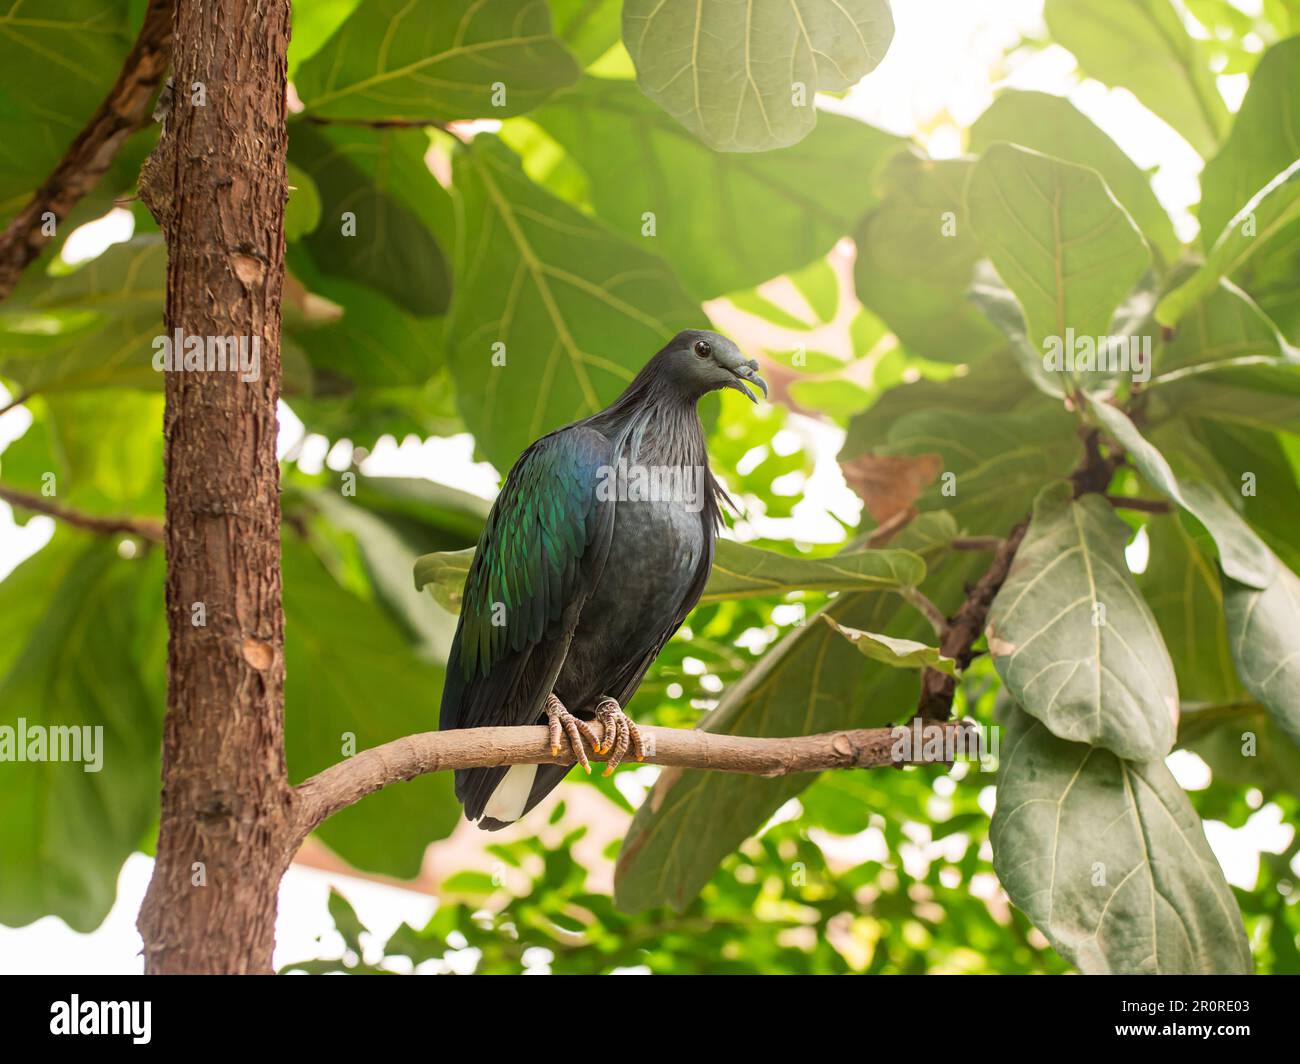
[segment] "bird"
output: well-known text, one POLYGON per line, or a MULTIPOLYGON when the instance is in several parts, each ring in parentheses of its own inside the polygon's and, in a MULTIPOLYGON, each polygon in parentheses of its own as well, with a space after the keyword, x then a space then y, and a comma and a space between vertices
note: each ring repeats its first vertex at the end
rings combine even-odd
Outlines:
MULTIPOLYGON (((483 529, 463 590, 460 615, 448 659, 440 713, 440 729, 547 724, 553 757, 567 743, 576 762, 591 774, 583 739, 607 759, 606 776, 628 755, 643 760, 646 744, 625 709, 651 664, 697 603, 710 574, 723 505, 735 507, 710 469, 697 403, 705 394, 731 388, 757 403, 751 384, 767 398, 768 386, 734 341, 712 330, 684 330, 653 355, 616 400, 600 412, 544 435, 525 450, 509 471, 483 529)), ((455 772, 455 791, 467 819, 495 831, 520 819, 550 792, 574 766, 548 764, 462 769, 455 772)))

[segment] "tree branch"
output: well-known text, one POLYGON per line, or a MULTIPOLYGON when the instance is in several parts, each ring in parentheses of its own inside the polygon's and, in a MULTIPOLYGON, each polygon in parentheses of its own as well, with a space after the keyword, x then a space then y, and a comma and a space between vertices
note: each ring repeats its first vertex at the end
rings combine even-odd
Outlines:
MULTIPOLYGON (((313 776, 295 788, 293 851, 326 818, 384 787, 432 772, 522 764, 574 764, 571 754, 551 755, 546 726, 473 728, 415 734, 364 751, 313 776)), ((705 731, 638 725, 647 750, 646 764, 774 777, 839 768, 872 768, 907 763, 929 763, 924 745, 909 758, 896 759, 894 751, 901 732, 910 730, 909 726, 838 731, 814 735, 774 738, 725 735, 705 731)), ((935 725, 956 736, 969 726, 961 721, 935 725)), ((588 744, 585 751, 591 761, 605 760, 588 744)))
POLYGON ((164 527, 162 522, 146 518, 110 517, 91 515, 64 507, 44 497, 0 485, 0 498, 14 506, 50 516, 78 528, 101 534, 126 533, 155 542, 162 542, 164 535, 164 527))
MULTIPOLYGON (((949 621, 939 647, 943 655, 957 661, 959 669, 965 671, 974 657, 973 646, 983 632, 989 609, 1006 579, 1018 548, 1029 526, 1030 518, 1025 516, 1000 544, 988 569, 973 588, 969 589, 965 601, 949 621)), ((1085 427, 1080 433, 1085 455, 1069 478, 1076 498, 1085 493, 1104 493, 1126 457, 1117 447, 1108 455, 1101 452, 1099 431, 1085 427)), ((916 715, 924 720, 946 721, 951 715, 958 679, 932 669, 925 669, 922 675, 922 688, 916 715)))
POLYGON ((1172 512, 1172 506, 1168 501, 1147 499, 1129 496, 1113 495, 1105 495, 1106 500, 1113 508, 1147 512, 1157 514, 1166 514, 1172 512))
POLYGON ((137 41, 125 60, 114 86, 32 199, 0 235, 0 301, 9 296, 24 268, 38 256, 50 238, 45 223, 48 214, 61 223, 76 205, 100 180, 125 142, 148 121, 148 104, 170 59, 173 0, 150 0, 137 41))

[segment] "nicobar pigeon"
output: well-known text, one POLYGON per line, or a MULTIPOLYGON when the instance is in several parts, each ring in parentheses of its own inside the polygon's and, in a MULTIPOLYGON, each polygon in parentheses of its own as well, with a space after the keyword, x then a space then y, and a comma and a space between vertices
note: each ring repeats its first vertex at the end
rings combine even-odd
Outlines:
MULTIPOLYGON (((607 774, 629 753, 644 757, 641 735, 623 711, 652 662, 698 601, 709 577, 725 493, 710 471, 696 402, 709 391, 732 387, 757 402, 746 381, 768 394, 755 361, 747 360, 732 341, 714 332, 690 330, 679 333, 647 363, 620 397, 603 411, 540 438, 514 464, 490 513, 465 584, 459 621, 448 662, 440 722, 441 729, 548 724, 553 754, 567 741, 576 760, 590 773, 582 738, 607 757, 607 774), (601 723, 599 738, 588 722, 601 723)), ((500 829, 528 813, 562 780, 571 765, 520 765, 456 771, 455 790, 468 818, 488 830, 500 829)))

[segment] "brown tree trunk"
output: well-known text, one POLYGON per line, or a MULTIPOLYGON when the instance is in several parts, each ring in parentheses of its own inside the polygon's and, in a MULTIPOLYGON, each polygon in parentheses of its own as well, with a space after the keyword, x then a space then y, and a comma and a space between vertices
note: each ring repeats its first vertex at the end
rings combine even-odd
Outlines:
POLYGON ((165 456, 168 648, 168 704, 164 731, 162 806, 156 865, 139 919, 148 973, 251 973, 271 971, 278 884, 291 856, 285 850, 293 810, 283 751, 283 651, 276 444, 286 156, 286 50, 290 29, 290 0, 178 0, 174 26, 173 99, 160 144, 142 172, 141 194, 163 226, 169 248, 166 333, 200 338, 235 337, 259 348, 256 380, 238 370, 166 371, 165 456))

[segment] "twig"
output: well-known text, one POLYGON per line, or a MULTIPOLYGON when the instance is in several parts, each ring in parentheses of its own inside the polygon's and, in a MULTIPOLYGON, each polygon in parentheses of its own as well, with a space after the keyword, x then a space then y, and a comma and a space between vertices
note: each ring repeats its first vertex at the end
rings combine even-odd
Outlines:
MULTIPOLYGON (((293 850, 328 816, 391 784, 406 781, 428 773, 457 769, 526 764, 572 764, 574 759, 567 751, 558 756, 551 755, 547 727, 483 727, 411 735, 359 753, 318 773, 295 788, 293 850)), ((910 726, 839 731, 805 736, 774 738, 725 735, 696 730, 639 725, 647 753, 646 764, 774 777, 839 768, 871 768, 906 763, 929 763, 926 747, 946 748, 948 744, 912 743, 904 748, 911 757, 896 758, 901 736, 910 726)), ((956 721, 939 727, 959 733, 968 725, 956 721)), ((586 755, 593 761, 605 759, 587 744, 586 755)))
POLYGON ((917 587, 904 587, 899 590, 900 595, 929 621, 936 635, 942 640, 948 629, 948 621, 940 609, 917 587))
POLYGON ((24 404, 31 398, 34 393, 30 391, 26 391, 15 396, 7 403, 0 407, 0 418, 14 409, 24 404))
POLYGON ((1106 495, 1106 500, 1112 507, 1159 514, 1166 514, 1172 512, 1172 505, 1167 500, 1153 500, 1129 496, 1113 495, 1106 495))
POLYGON ((869 533, 866 542, 869 547, 874 548, 883 546, 917 516, 917 510, 911 506, 896 513, 879 525, 869 533))
MULTIPOLYGON (((988 569, 967 595, 961 606, 948 622, 947 630, 940 643, 941 653, 958 662, 959 669, 965 671, 974 657, 973 646, 983 632, 989 610, 1008 575, 1017 550, 1029 526, 1029 517, 1024 517, 1000 544, 988 569)), ((1099 433, 1094 429, 1083 429, 1080 433, 1084 449, 1084 458, 1070 476, 1075 497, 1088 493, 1104 493, 1115 473, 1125 460, 1123 452, 1117 448, 1108 455, 1102 453, 1099 433)), ((927 668, 923 673, 917 716, 925 720, 945 720, 950 717, 957 684, 956 678, 927 668)))
MULTIPOLYGON (((946 632, 940 644, 942 654, 957 661, 959 668, 964 671, 974 657, 972 647, 982 633, 989 609, 1008 574, 1016 552, 1029 525, 1029 520, 1025 517, 1001 543, 988 569, 968 594, 961 606, 949 621, 946 632)), ((927 668, 922 675, 922 688, 916 715, 925 720, 945 720, 950 717, 957 684, 955 677, 927 668)))
POLYGON ((981 537, 957 537, 950 541, 951 548, 955 550, 978 552, 993 552, 998 550, 1004 542, 1003 537, 991 536, 981 537))
POLYGON ((102 534, 127 533, 155 542, 163 542, 164 528, 162 522, 145 518, 107 517, 87 514, 64 507, 47 498, 0 485, 0 498, 14 506, 53 517, 75 527, 102 534))
POLYGON ((115 84, 33 198, 0 235, 0 301, 9 296, 24 268, 38 256, 50 239, 45 223, 49 214, 60 223, 102 177, 125 142, 149 120, 148 104, 170 59, 173 0, 150 0, 137 41, 127 56, 115 84))

